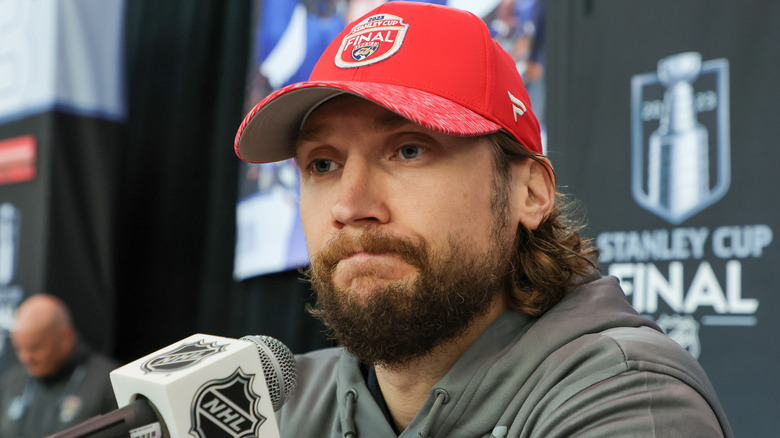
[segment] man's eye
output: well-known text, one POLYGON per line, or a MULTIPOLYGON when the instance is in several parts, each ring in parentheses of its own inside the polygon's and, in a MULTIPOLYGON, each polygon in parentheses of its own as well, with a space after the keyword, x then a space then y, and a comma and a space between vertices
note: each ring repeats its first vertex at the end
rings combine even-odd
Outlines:
POLYGON ((423 151, 423 147, 416 145, 403 145, 398 151, 398 157, 402 159, 412 159, 417 158, 423 151))
POLYGON ((324 159, 318 159, 313 161, 310 165, 311 170, 315 173, 325 173, 335 169, 336 165, 333 161, 324 159))

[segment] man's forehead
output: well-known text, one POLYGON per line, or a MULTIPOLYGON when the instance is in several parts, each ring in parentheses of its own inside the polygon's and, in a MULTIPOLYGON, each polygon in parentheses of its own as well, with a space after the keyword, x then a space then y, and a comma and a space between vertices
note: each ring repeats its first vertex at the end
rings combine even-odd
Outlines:
POLYGON ((362 118, 361 127, 367 131, 380 132, 389 132, 407 126, 411 126, 423 130, 427 129, 377 104, 353 95, 342 95, 328 101, 313 110, 303 123, 295 141, 294 150, 296 154, 300 146, 304 143, 318 140, 340 130, 343 125, 334 123, 326 123, 322 118, 328 114, 338 113, 345 108, 359 107, 363 109, 356 113, 362 118), (373 108, 373 110, 364 111, 368 108, 373 108), (334 105, 341 107, 334 109, 334 105))

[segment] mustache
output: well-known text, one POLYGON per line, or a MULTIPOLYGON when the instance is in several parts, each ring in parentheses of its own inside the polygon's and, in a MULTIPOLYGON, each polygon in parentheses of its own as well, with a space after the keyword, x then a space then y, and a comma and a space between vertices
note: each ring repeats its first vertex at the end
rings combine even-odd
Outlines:
POLYGON ((341 260, 359 252, 364 252, 370 254, 395 254, 411 265, 420 268, 424 267, 428 258, 428 246, 425 240, 419 236, 415 238, 401 237, 386 233, 374 226, 366 228, 361 234, 357 235, 341 231, 336 234, 329 240, 321 251, 313 258, 313 262, 331 273, 341 260))

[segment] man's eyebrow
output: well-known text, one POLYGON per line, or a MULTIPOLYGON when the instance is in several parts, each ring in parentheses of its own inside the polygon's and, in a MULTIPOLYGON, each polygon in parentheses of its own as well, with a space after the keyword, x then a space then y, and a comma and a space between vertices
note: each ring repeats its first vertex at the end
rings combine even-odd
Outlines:
MULTIPOLYGON (((376 132, 385 132, 394 130, 407 125, 416 125, 415 123, 393 112, 390 112, 374 118, 366 124, 366 129, 376 132)), ((294 143, 294 153, 297 154, 298 149, 304 142, 315 141, 324 136, 336 128, 326 126, 322 124, 310 124, 303 127, 299 132, 294 143)))
POLYGON ((327 128, 321 124, 316 125, 309 125, 301 129, 297 135, 293 146, 296 152, 302 143, 315 140, 323 135, 323 132, 326 132, 327 128))
POLYGON ((389 112, 373 119, 370 125, 371 129, 378 132, 394 130, 408 124, 414 124, 413 122, 393 112, 389 112))

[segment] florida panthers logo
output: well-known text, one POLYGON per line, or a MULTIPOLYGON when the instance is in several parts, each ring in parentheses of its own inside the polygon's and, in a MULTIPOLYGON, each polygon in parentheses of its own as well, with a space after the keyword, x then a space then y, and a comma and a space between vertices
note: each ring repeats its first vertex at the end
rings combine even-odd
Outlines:
POLYGON ((376 51, 379 45, 371 45, 367 46, 359 47, 353 49, 351 57, 356 61, 363 61, 376 51))

